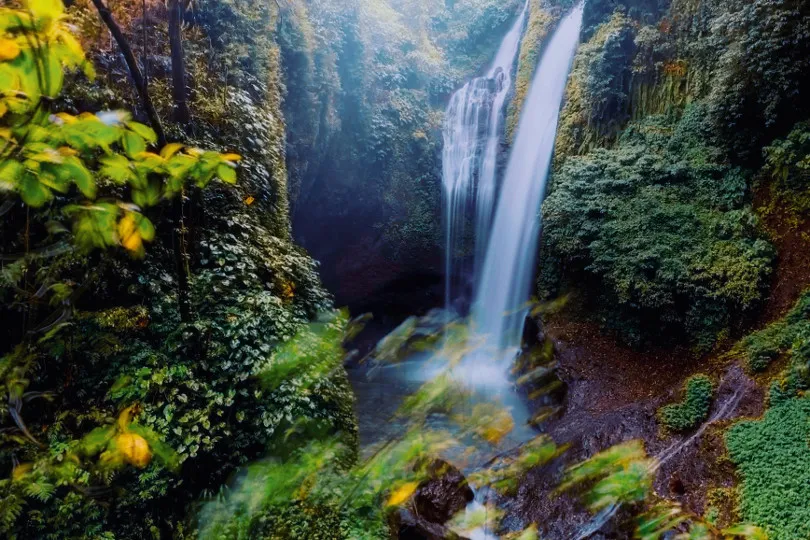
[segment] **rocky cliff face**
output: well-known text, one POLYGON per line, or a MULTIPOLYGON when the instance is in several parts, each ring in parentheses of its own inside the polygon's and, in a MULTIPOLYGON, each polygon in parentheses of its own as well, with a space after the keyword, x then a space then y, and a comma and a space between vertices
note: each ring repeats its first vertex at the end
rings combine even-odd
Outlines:
POLYGON ((408 295, 417 290, 428 290, 409 306, 429 306, 440 301, 442 233, 441 212, 441 133, 443 112, 450 92, 488 64, 501 38, 522 5, 522 1, 466 0, 447 3, 429 0, 365 1, 357 2, 297 2, 281 24, 282 58, 286 76, 285 111, 288 126, 287 161, 290 169, 294 236, 321 262, 324 281, 336 294, 338 302, 359 309, 369 309, 368 299, 405 287, 408 295))

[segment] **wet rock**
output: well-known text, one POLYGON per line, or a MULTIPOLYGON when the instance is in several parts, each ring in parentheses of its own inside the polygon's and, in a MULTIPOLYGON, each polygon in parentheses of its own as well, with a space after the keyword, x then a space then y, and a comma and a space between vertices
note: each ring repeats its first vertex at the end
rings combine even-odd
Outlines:
POLYGON ((677 497, 683 496, 686 492, 686 488, 681 478, 679 473, 677 471, 671 475, 669 479, 669 490, 671 494, 677 497))
POLYGON ((450 520, 454 515, 465 508, 474 498, 474 493, 467 483, 466 479, 462 473, 452 465, 442 460, 437 459, 432 462, 429 468, 430 479, 423 482, 417 490, 414 499, 417 515, 432 523, 443 524, 450 520))
POLYGON ((393 534, 393 538, 400 540, 469 540, 460 536, 442 525, 436 523, 432 523, 420 516, 406 509, 402 508, 392 515, 389 523, 393 534))
POLYGON ((522 348, 525 350, 541 345, 545 340, 545 336, 539 322, 534 318, 530 316, 526 316, 524 324, 522 338, 522 348))

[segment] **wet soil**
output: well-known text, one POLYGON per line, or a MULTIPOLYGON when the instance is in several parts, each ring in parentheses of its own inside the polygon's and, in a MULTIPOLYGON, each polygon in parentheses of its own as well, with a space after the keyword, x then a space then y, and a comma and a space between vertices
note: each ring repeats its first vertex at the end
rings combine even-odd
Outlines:
MULTIPOLYGON (((592 521, 592 515, 579 505, 573 496, 554 493, 566 464, 579 462, 615 444, 641 438, 649 455, 666 458, 657 473, 654 487, 657 494, 677 501, 693 512, 702 514, 706 505, 707 492, 711 489, 733 486, 733 469, 725 458, 725 446, 719 426, 727 424, 729 418, 761 415, 764 393, 732 360, 722 362, 712 358, 693 358, 684 350, 634 351, 601 333, 596 325, 559 319, 545 329, 557 346, 561 377, 568 385, 564 414, 545 425, 545 430, 557 443, 571 445, 563 458, 551 466, 531 472, 524 480, 516 500, 509 502, 509 516, 516 526, 538 523, 542 537, 552 539, 576 538, 592 521), (710 417, 715 420, 698 435, 665 435, 656 421, 656 411, 663 405, 679 399, 683 381, 693 373, 711 371, 719 381, 710 417)), ((617 516, 589 537, 598 538, 622 538, 624 534, 614 527, 622 516, 617 516)))
POLYGON ((803 291, 810 287, 810 264, 808 264, 808 253, 810 253, 810 217, 796 215, 789 210, 789 205, 777 198, 769 183, 763 183, 754 190, 754 206, 778 253, 775 269, 772 278, 769 296, 758 322, 762 324, 775 320, 785 315, 791 308, 803 291))

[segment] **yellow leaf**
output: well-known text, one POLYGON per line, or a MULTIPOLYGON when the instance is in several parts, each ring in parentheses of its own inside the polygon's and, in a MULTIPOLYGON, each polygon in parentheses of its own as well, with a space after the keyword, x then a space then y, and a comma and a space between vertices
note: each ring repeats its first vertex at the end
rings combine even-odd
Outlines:
POLYGON ((123 456, 126 461, 132 465, 141 468, 145 467, 151 461, 152 453, 147 441, 139 435, 127 432, 117 436, 115 441, 117 449, 123 456))
POLYGON ((402 485, 391 494, 387 503, 388 506, 396 506, 400 505, 409 499, 415 492, 418 486, 418 482, 409 482, 402 485))
POLYGON ((223 154, 221 157, 223 160, 228 161, 236 162, 241 160, 241 156, 238 154, 233 153, 229 153, 227 154, 223 154))
POLYGON ((20 48, 15 41, 7 39, 0 38, 0 61, 7 61, 12 60, 17 57, 20 53, 20 48))
POLYGON ((61 0, 28 0, 25 3, 28 8, 36 17, 48 20, 60 17, 64 12, 64 7, 61 0))
POLYGON ((255 198, 252 196, 248 196, 244 201, 245 204, 249 206, 255 201, 255 198))
POLYGON ((142 239, 138 231, 137 223, 133 213, 127 213, 120 221, 118 224, 118 237, 123 247, 132 252, 140 253, 143 247, 142 239))
POLYGON ((128 427, 132 420, 132 416, 137 413, 137 405, 131 405, 123 410, 119 415, 117 422, 118 424, 118 429, 123 432, 127 432, 128 427))
POLYGON ((73 63, 77 63, 84 59, 84 52, 80 43, 71 33, 64 28, 60 28, 57 34, 60 40, 65 46, 67 50, 72 56, 73 63))
POLYGON ((61 112, 54 115, 65 124, 74 124, 78 121, 76 117, 68 113, 61 112))
POLYGON ((161 149, 160 154, 164 159, 168 159, 178 152, 179 150, 183 148, 183 144, 177 143, 169 143, 161 149))
POLYGON ((13 468, 12 473, 12 481, 18 481, 24 476, 31 471, 33 467, 33 463, 21 463, 13 468))

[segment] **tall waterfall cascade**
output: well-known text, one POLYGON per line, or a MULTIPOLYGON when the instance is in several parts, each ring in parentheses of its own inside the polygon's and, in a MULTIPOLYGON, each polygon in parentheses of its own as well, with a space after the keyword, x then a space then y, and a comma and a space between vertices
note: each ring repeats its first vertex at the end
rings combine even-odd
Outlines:
POLYGON ((480 273, 484 260, 496 193, 496 165, 503 127, 504 107, 512 87, 512 74, 528 9, 528 0, 521 13, 504 39, 491 66, 485 75, 471 80, 453 94, 446 112, 443 131, 443 179, 446 237, 446 261, 445 304, 449 309, 463 295, 466 281, 480 273), (467 265, 457 263, 457 255, 469 242, 468 237, 473 232, 475 236, 475 252, 472 269, 467 265))
POLYGON ((509 366, 521 342, 521 336, 536 263, 536 253, 541 228, 539 215, 550 168, 561 107, 568 77, 579 40, 584 5, 579 4, 563 19, 546 47, 535 73, 521 116, 500 192, 480 277, 477 283, 471 317, 473 332, 485 341, 487 351, 494 351, 496 356, 489 354, 472 355, 465 367, 466 375, 485 385, 497 384, 497 379, 505 380, 509 366))

